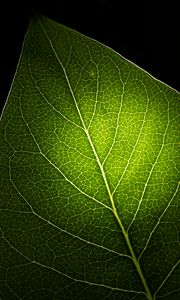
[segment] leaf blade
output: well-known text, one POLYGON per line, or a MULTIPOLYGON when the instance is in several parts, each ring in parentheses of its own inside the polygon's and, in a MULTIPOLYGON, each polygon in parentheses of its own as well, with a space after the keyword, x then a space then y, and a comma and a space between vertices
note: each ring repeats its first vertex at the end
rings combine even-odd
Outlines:
MULTIPOLYGON (((44 35, 38 21, 33 21, 27 34, 22 57, 10 97, 15 104, 8 104, 2 118, 2 141, 6 156, 4 180, 11 192, 3 191, 5 209, 1 208, 2 241, 9 243, 11 249, 30 255, 30 261, 48 270, 60 272, 78 281, 89 285, 88 298, 98 294, 99 299, 110 298, 133 299, 134 295, 139 299, 145 299, 145 292, 141 281, 146 278, 152 293, 158 294, 175 268, 178 253, 176 231, 172 226, 173 235, 168 235, 161 229, 165 237, 164 241, 166 245, 172 240, 176 249, 167 268, 162 269, 156 277, 153 273, 157 266, 163 266, 165 254, 163 249, 161 263, 157 264, 159 257, 153 252, 155 257, 147 267, 148 251, 152 252, 154 233, 163 224, 162 219, 166 217, 168 209, 173 210, 173 203, 178 207, 175 182, 177 175, 177 147, 174 141, 174 134, 168 134, 170 129, 176 128, 176 111, 179 94, 156 80, 106 47, 75 32, 42 17, 40 22, 47 28, 44 35), (29 206, 33 216, 26 220, 21 211, 13 212, 12 207, 25 209, 29 206), (132 259, 136 262, 137 269, 142 264, 144 274, 140 279, 133 266, 132 259), (12 230, 4 217, 17 219, 17 223, 11 222, 12 230), (170 186, 173 196, 168 201, 167 190, 170 186), (174 170, 169 173, 164 165, 164 161, 174 170), (12 199, 9 203, 11 212, 7 210, 6 198, 12 199), (163 198, 168 204, 159 210, 163 198), (120 232, 112 212, 122 228, 120 232), (44 237, 41 227, 46 229, 47 238, 44 237), (158 174, 162 174, 163 182, 159 181, 158 174), (30 248, 20 244, 21 239, 30 248), (100 292, 92 288, 99 285, 100 292), (162 186, 166 188, 160 197, 162 186), (71 238, 67 238, 66 232, 70 233, 71 238), (147 147, 149 147, 151 156, 148 155, 147 147), (47 42, 44 36, 50 35, 47 42), (165 159, 158 160, 163 154, 165 159), (174 184, 169 184, 169 177, 174 184), (50 245, 48 238, 54 243, 50 245), (40 220, 35 219, 40 215, 40 220)), ((57 287, 51 295, 57 294, 65 299, 71 299, 76 287, 72 282, 64 284, 62 277, 58 280, 62 285, 59 293, 57 287), (73 286, 71 297, 65 287, 73 286)), ((77 292, 83 299, 87 298, 87 290, 77 285, 77 292)), ((15 294, 20 296, 24 293, 15 286, 15 294)), ((36 289, 29 283, 33 296, 36 289)), ((49 282, 49 294, 52 287, 49 282)), ((16 279, 20 278, 17 270, 16 279)), ((38 278, 39 286, 43 285, 38 278)), ((146 298, 152 299, 149 293, 146 298)))

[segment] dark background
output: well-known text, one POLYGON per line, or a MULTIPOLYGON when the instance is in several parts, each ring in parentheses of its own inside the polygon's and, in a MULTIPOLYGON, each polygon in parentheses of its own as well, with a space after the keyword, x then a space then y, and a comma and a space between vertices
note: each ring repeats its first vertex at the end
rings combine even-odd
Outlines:
POLYGON ((28 25, 29 19, 33 11, 43 14, 88 36, 98 40, 103 43, 112 48, 150 73, 157 78, 180 91, 180 80, 178 72, 180 69, 180 20, 178 0, 175 5, 172 1, 163 1, 162 6, 155 4, 151 1, 135 1, 107 0, 88 0, 80 1, 76 0, 72 1, 68 0, 30 1, 26 1, 20 2, 7 0, 6 2, 0 4, 0 43, 1 53, 0 58, 1 62, 0 67, 0 109, 2 109, 8 93, 16 68, 21 49, 24 36, 28 25))

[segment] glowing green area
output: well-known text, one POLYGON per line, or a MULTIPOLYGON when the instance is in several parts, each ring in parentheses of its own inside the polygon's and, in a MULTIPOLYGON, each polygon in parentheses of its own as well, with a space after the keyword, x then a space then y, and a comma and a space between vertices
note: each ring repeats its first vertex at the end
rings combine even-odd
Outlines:
POLYGON ((180 212, 178 194, 179 182, 179 126, 178 113, 180 96, 178 92, 160 82, 110 49, 74 31, 41 16, 31 21, 24 43, 22 54, 8 100, 1 119, 1 168, 0 224, 1 232, 0 250, 1 256, 0 265, 1 269, 0 296, 4 299, 38 299, 90 300, 95 299, 124 300, 135 299, 140 300, 179 299, 179 246, 178 241, 180 212))

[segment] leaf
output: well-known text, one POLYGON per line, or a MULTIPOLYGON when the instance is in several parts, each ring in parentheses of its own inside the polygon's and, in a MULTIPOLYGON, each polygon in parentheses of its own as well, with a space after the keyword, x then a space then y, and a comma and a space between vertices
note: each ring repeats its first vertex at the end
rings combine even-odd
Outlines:
POLYGON ((8 99, 1 118, 1 184, 0 217, 1 239, 0 249, 1 257, 1 272, 0 295, 2 299, 99 299, 123 300, 140 299, 179 299, 180 294, 179 245, 179 210, 178 187, 179 154, 178 150, 179 134, 179 123, 178 114, 180 94, 156 79, 109 48, 66 27, 58 24, 44 17, 35 17, 31 22, 25 39, 21 56, 8 99))

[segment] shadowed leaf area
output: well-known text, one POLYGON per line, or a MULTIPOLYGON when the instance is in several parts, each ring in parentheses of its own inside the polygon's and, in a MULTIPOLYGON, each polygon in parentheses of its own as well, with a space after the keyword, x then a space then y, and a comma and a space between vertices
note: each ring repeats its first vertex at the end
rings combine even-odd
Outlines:
POLYGON ((114 300, 133 300, 180 299, 179 239, 178 241, 180 213, 178 193, 179 179, 179 107, 180 94, 110 49, 103 45, 47 18, 40 16, 31 20, 24 42, 21 56, 8 98, 1 117, 0 149, 1 176, 0 187, 0 295, 1 299, 9 299, 114 300))

